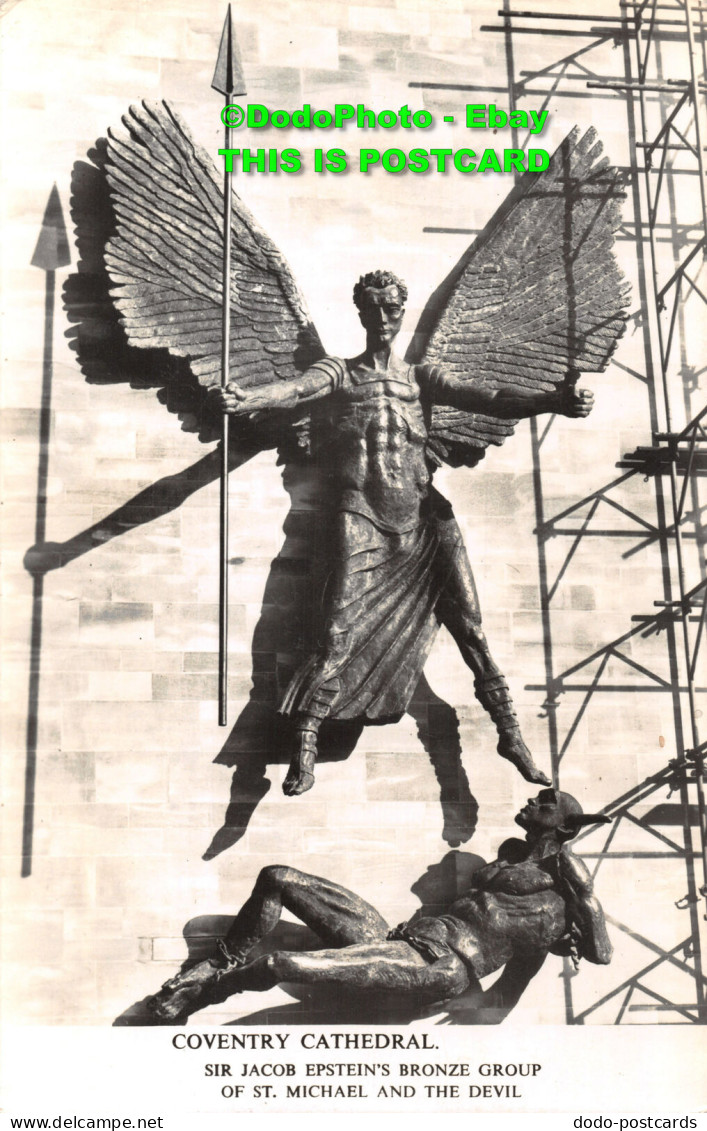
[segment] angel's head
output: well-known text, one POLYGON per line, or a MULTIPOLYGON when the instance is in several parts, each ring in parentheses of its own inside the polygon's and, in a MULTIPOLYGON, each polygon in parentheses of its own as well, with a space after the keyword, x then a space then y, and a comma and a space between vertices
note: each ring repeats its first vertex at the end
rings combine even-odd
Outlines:
POLYGON ((353 291, 353 300, 358 309, 361 322, 366 330, 368 344, 374 348, 378 348, 392 344, 401 327, 405 312, 405 304, 408 292, 405 283, 391 272, 378 270, 361 276, 353 291))

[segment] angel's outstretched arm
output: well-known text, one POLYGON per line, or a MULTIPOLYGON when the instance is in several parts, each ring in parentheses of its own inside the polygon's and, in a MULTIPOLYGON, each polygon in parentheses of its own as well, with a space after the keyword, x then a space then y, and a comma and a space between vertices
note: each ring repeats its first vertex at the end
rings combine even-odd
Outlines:
POLYGON ((588 416, 593 407, 594 395, 589 389, 579 389, 570 382, 547 391, 516 386, 506 386, 494 389, 485 384, 459 379, 436 368, 429 368, 423 378, 426 383, 429 395, 433 403, 504 420, 516 420, 545 413, 555 413, 575 418, 588 416))
POLYGON ((315 366, 293 381, 277 381, 245 389, 231 380, 224 389, 218 386, 209 389, 209 395, 216 409, 231 415, 241 415, 274 408, 281 409, 291 409, 326 396, 332 391, 333 383, 331 374, 323 368, 315 366))

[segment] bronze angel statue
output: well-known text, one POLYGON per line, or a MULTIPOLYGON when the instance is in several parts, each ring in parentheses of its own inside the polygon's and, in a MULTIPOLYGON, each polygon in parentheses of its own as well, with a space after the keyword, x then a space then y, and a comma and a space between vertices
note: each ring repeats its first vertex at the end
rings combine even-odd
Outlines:
POLYGON ((550 784, 523 741, 506 680, 492 657, 484 634, 472 571, 451 506, 432 486, 433 473, 442 462, 472 469, 490 444, 501 444, 521 418, 549 412, 584 418, 592 410, 593 394, 575 385, 581 373, 603 371, 625 326, 627 291, 612 250, 623 194, 618 171, 610 166, 593 131, 570 133, 542 174, 526 174, 426 305, 405 361, 393 352, 408 298, 405 283, 389 271, 371 271, 355 284, 354 299, 365 334, 365 348, 353 359, 328 354, 322 345, 286 261, 238 197, 233 193, 230 367, 228 385, 220 386, 223 193, 215 166, 168 104, 134 106, 124 120, 126 134, 110 134, 106 167, 118 228, 105 250, 112 295, 130 344, 185 357, 216 412, 238 417, 272 444, 271 435, 288 433, 325 476, 330 527, 318 646, 292 678, 279 708, 292 721, 291 763, 282 788, 288 796, 313 787, 319 729, 325 718, 383 723, 401 718, 411 699, 440 624, 447 626, 474 678, 475 695, 498 728, 498 751, 530 782, 550 784))

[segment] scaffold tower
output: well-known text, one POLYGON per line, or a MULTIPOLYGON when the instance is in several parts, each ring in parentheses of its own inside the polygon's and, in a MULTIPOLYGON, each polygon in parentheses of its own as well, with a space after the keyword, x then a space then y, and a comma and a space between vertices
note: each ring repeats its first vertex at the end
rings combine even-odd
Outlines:
MULTIPOLYGON (((630 955, 631 967, 608 992, 578 1000, 572 964, 565 959, 563 979, 567 1023, 706 1023, 707 1001, 703 956, 707 913, 707 820, 704 795, 705 757, 707 576, 704 483, 707 472, 707 409, 703 387, 707 365, 707 86, 705 79, 707 8, 688 0, 625 0, 602 14, 561 11, 561 5, 516 9, 506 0, 496 23, 480 30, 503 41, 509 109, 546 108, 556 99, 594 98, 604 114, 625 120, 627 205, 619 236, 623 252, 635 252, 636 280, 629 330, 642 342, 643 365, 634 368, 615 362, 637 386, 651 440, 624 453, 608 480, 598 465, 595 489, 558 510, 546 485, 545 454, 555 423, 530 422, 544 667, 544 680, 526 686, 542 700, 555 785, 561 786, 571 760, 580 756, 582 727, 590 715, 610 726, 612 697, 635 702, 637 717, 648 695, 666 696, 671 703, 673 734, 660 737, 665 761, 603 806, 613 824, 587 830, 576 845, 596 875, 614 867, 614 881, 656 891, 656 931, 648 932, 632 923, 628 899, 626 917, 609 916, 630 955), (565 667, 556 644, 555 623, 561 590, 589 540, 621 545, 626 568, 653 569, 653 607, 632 609, 627 584, 624 628, 565 667), (542 37, 543 53, 535 69, 519 67, 519 60, 538 54, 525 49, 542 37)), ((422 83, 412 84, 427 89, 483 92, 482 84, 422 83)), ((515 129, 512 146, 527 149, 532 137, 515 129)), ((462 229, 426 228, 438 234, 462 229)))

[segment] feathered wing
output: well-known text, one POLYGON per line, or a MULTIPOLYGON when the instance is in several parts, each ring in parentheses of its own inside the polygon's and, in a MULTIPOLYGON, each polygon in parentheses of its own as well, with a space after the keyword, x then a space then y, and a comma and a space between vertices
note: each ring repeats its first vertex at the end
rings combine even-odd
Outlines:
MULTIPOLYGON (((111 293, 131 345, 146 348, 166 348, 172 354, 187 359, 200 384, 208 388, 220 381, 222 319, 223 183, 210 156, 193 141, 186 126, 167 102, 133 106, 123 120, 126 133, 109 133, 107 171, 118 231, 106 246, 105 261, 113 285, 111 293)), ((232 230, 230 377, 246 388, 278 380, 290 380, 324 353, 290 269, 282 255, 234 192, 232 230)))
MULTIPOLYGON (((418 326, 408 357, 439 366, 460 379, 486 382, 488 388, 511 387, 548 391, 583 372, 604 371, 625 325, 628 290, 613 254, 614 233, 620 222, 620 204, 624 197, 619 173, 601 156, 602 148, 591 128, 581 139, 576 128, 559 147, 543 174, 526 174, 429 301, 418 326)), ((474 467, 490 444, 501 444, 518 423, 435 405, 430 429, 429 450, 435 459, 474 467)))

